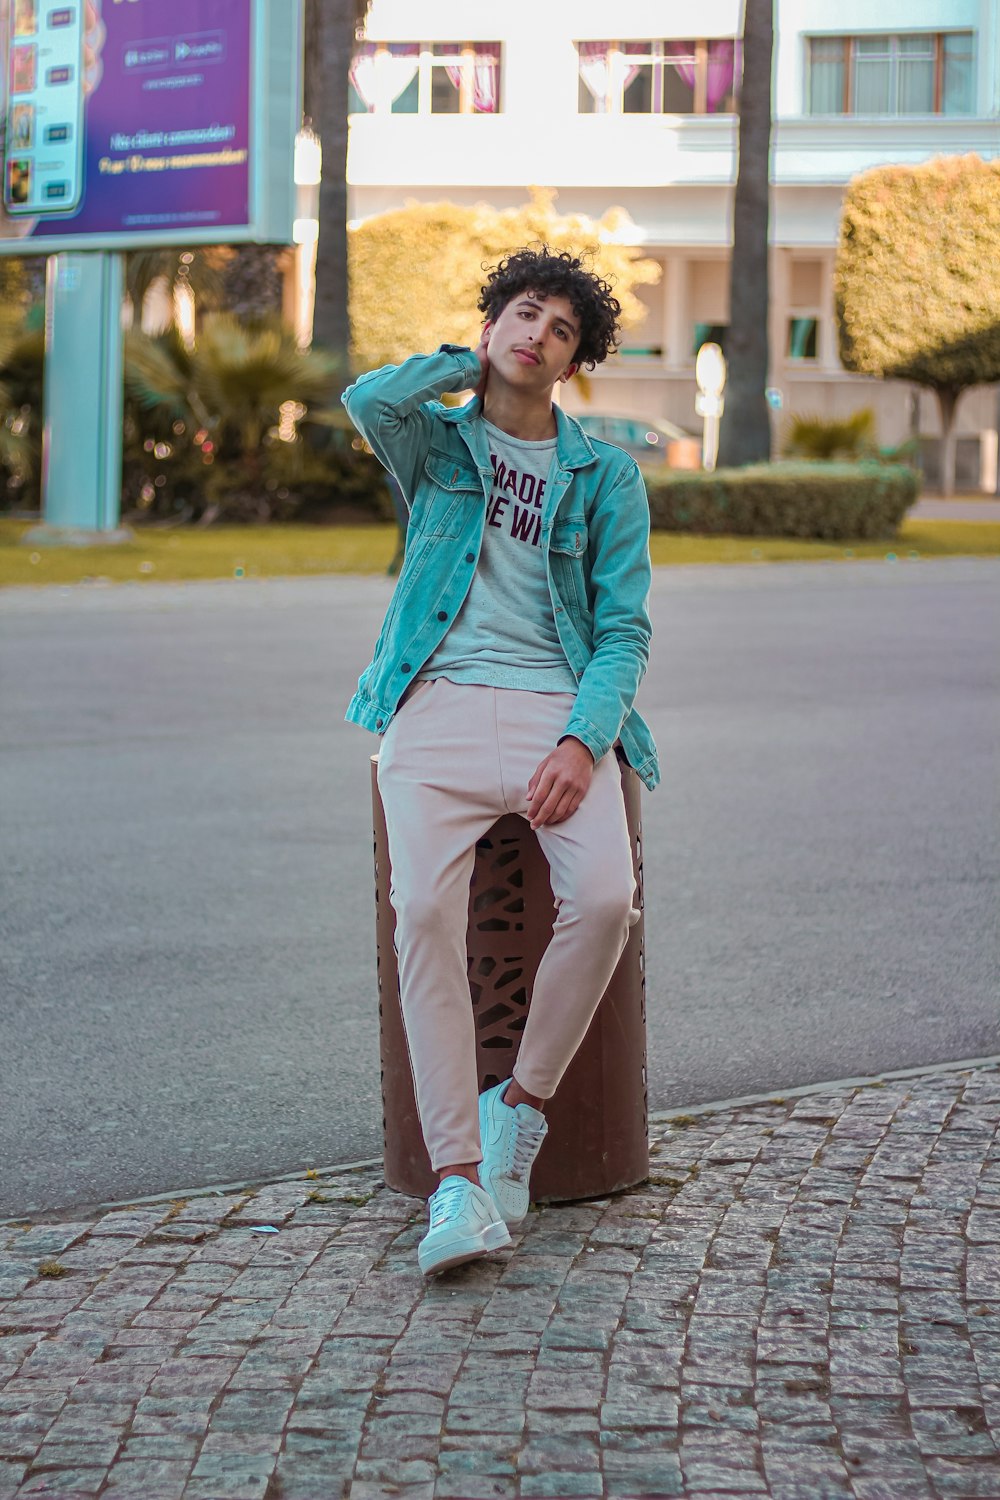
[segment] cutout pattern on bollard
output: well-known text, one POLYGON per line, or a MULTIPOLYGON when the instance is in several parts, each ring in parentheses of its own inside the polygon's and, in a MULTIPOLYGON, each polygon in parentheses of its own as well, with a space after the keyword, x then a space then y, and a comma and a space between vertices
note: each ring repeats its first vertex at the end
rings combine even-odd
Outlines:
POLYGON ((477 855, 470 895, 470 950, 477 948, 476 939, 487 936, 492 951, 485 953, 470 951, 468 960, 469 983, 479 1048, 497 1054, 496 1067, 483 1075, 482 1087, 491 1087, 509 1076, 514 1053, 527 1021, 528 992, 525 980, 528 963, 523 944, 525 903, 524 898, 525 875, 521 854, 523 839, 519 834, 496 837, 496 829, 477 843, 477 855))

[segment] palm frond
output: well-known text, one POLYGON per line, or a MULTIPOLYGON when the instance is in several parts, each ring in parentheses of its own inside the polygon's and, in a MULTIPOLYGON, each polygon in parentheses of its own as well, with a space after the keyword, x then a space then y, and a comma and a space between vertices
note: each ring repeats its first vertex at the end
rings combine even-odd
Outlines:
POLYGON ((275 420, 280 405, 292 399, 307 405, 317 401, 329 401, 336 387, 337 361, 322 351, 300 350, 291 331, 277 322, 248 326, 227 313, 207 317, 193 357, 194 383, 207 408, 241 428, 257 429, 275 420))
POLYGON ((132 330, 125 337, 125 387, 130 396, 146 409, 167 406, 181 417, 189 413, 190 365, 178 355, 183 348, 178 341, 165 336, 154 337, 132 330))

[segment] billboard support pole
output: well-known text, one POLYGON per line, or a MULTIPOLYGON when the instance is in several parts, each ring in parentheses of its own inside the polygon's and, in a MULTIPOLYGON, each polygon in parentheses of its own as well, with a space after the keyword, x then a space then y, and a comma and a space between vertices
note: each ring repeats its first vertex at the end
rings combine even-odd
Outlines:
POLYGON ((24 542, 60 545, 116 542, 131 538, 132 532, 119 526, 122 467, 123 371, 122 305, 124 286, 124 255, 118 251, 68 251, 50 257, 47 264, 42 481, 43 525, 31 529, 24 542))

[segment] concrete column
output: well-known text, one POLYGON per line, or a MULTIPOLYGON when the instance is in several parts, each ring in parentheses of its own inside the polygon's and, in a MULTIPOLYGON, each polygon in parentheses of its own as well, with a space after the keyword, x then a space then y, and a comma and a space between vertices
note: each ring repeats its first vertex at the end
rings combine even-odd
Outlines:
POLYGON ((673 248, 667 253, 664 280, 664 321, 666 365, 671 369, 683 368, 691 360, 690 344, 691 338, 689 292, 689 261, 682 250, 673 248))
POLYGON ((130 532, 119 528, 122 456, 123 376, 122 308, 124 281, 124 255, 107 251, 64 252, 49 258, 47 279, 42 494, 45 525, 31 529, 22 540, 29 544, 103 543, 129 538, 130 532))
POLYGON ((838 332, 835 306, 834 283, 834 273, 835 255, 831 253, 823 256, 823 269, 822 273, 819 342, 819 366, 821 370, 834 372, 840 369, 838 349, 838 332))
POLYGON ((770 357, 769 383, 784 390, 783 382, 787 364, 786 356, 787 322, 789 312, 791 252, 787 247, 771 246, 769 329, 770 357))

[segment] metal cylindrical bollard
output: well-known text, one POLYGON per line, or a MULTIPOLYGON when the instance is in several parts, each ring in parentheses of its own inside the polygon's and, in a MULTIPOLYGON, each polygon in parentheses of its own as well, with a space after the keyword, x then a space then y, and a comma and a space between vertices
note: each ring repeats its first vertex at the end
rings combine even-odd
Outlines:
MULTIPOLYGON (((646 1074, 643 885, 639 778, 623 763, 622 778, 640 915, 590 1028, 546 1112, 550 1130, 532 1172, 532 1198, 537 1201, 561 1201, 600 1196, 634 1185, 649 1176, 646 1074)), ((469 902, 468 973, 476 1025, 479 1090, 510 1077, 526 1020, 536 970, 550 938, 555 917, 547 863, 537 839, 524 819, 512 814, 501 818, 477 845, 469 902)), ((377 783, 377 756, 372 758, 377 945, 385 1179, 397 1191, 426 1198, 436 1185, 421 1133, 400 1006, 394 938, 395 918, 389 899, 391 873, 384 815, 377 783)))

